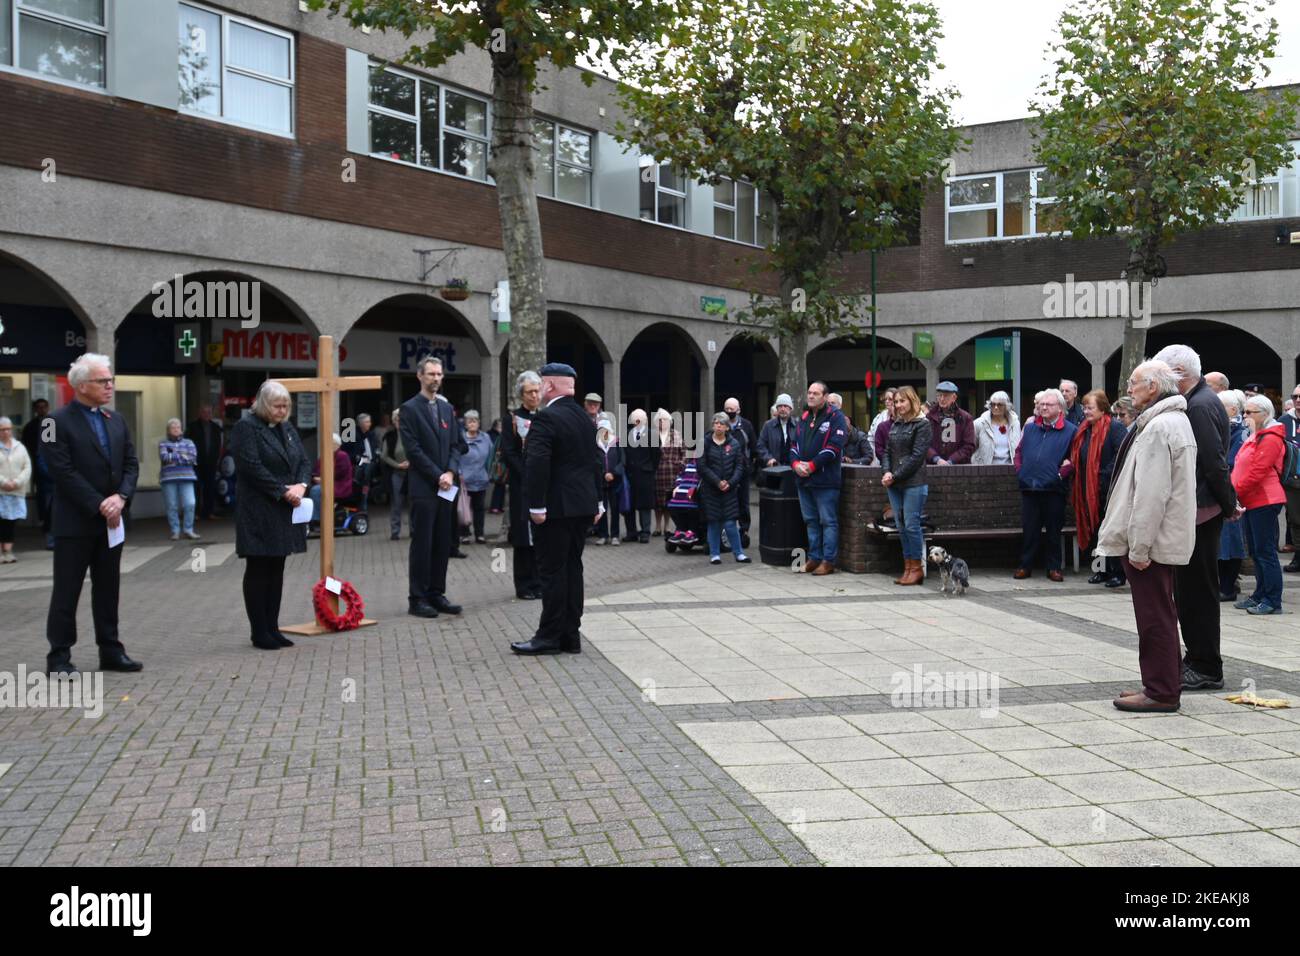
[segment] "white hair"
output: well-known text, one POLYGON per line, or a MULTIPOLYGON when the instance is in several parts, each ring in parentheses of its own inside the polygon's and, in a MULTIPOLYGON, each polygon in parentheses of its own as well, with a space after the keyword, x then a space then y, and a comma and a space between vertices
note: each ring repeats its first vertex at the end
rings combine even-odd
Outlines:
POLYGON ((521 397, 525 386, 530 385, 541 385, 541 378, 537 372, 529 370, 525 370, 517 376, 515 392, 517 397, 521 397))
POLYGON ((272 403, 281 399, 290 399, 290 411, 292 415, 292 400, 286 387, 278 381, 269 378, 261 384, 252 405, 252 412, 265 421, 272 421, 270 407, 272 403))
POLYGON ((1264 411, 1266 415, 1266 422, 1258 427, 1262 428, 1267 427, 1276 423, 1275 416, 1275 407, 1272 402, 1266 395, 1260 394, 1256 394, 1245 400, 1245 407, 1248 411, 1252 406, 1264 411))
POLYGON ((174 417, 167 420, 165 428, 169 431, 173 424, 183 429, 183 423, 177 418, 174 417))
POLYGON ((1034 400, 1036 404, 1044 398, 1054 398, 1063 413, 1067 404, 1063 394, 1059 388, 1049 388, 1036 393, 1034 400))
POLYGON ((1169 345, 1157 353, 1152 359, 1163 363, 1173 370, 1179 379, 1199 379, 1201 375, 1201 362, 1199 354, 1189 346, 1182 344, 1169 345))
POLYGON ((1245 407, 1245 396, 1238 390, 1228 388, 1219 393, 1218 397, 1227 410, 1227 408, 1235 409, 1236 414, 1231 417, 1240 417, 1245 407))
MULTIPOLYGON (((1133 377, 1137 377, 1139 372, 1144 372, 1143 381, 1156 384, 1159 397, 1165 397, 1179 393, 1181 377, 1164 360, 1156 358, 1147 360, 1134 369, 1133 377)), ((1196 376, 1199 377, 1199 358, 1196 376)))
POLYGON ((642 409, 638 408, 633 410, 628 416, 628 422, 634 424, 638 423, 642 426, 648 425, 648 420, 646 412, 642 409))
POLYGON ((471 409, 464 412, 463 419, 467 420, 472 419, 481 421, 480 413, 476 409, 471 409))
POLYGON ((1072 386, 1077 394, 1079 390, 1079 386, 1074 380, 1066 379, 1060 379, 1059 388, 1063 391, 1064 386, 1068 385, 1072 386))
POLYGON ((111 370, 111 359, 106 355, 95 353, 85 353, 73 361, 68 372, 68 381, 74 388, 89 380, 94 369, 102 367, 111 370))

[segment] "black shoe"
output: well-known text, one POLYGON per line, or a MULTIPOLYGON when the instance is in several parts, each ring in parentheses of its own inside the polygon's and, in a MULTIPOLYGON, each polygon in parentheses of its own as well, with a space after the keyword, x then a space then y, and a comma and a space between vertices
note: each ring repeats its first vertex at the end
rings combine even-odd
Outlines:
POLYGON ((1107 588, 1118 588, 1126 585, 1127 581, 1125 577, 1113 577, 1106 581, 1104 585, 1107 588))
POLYGON ((1103 583, 1108 579, 1106 574, 1103 572, 1096 572, 1087 579, 1087 583, 1093 585, 1103 583))
POLYGON ((568 638, 561 644, 561 648, 564 653, 577 654, 581 653, 581 632, 568 638))
POLYGON ((409 615, 417 616, 427 618, 437 618, 439 614, 438 610, 431 603, 423 601, 414 601, 409 603, 408 610, 409 615))
POLYGON ((649 543, 650 539, 649 533, 641 532, 637 539, 638 543, 649 543))
POLYGON ((464 559, 468 557, 465 553, 458 551, 453 551, 448 557, 453 558, 464 559))
POLYGON ((277 629, 271 635, 278 643, 282 647, 290 647, 295 646, 294 642, 277 629))
POLYGON ((1221 594, 1219 599, 1221 603, 1234 603, 1239 599, 1240 595, 1239 593, 1228 595, 1221 594))
POLYGON ((1185 691, 1205 689, 1222 689, 1224 685, 1223 677, 1215 678, 1201 673, 1184 663, 1182 667, 1181 678, 1181 689, 1185 691))
POLYGON ((516 594, 517 599, 522 600, 536 600, 541 597, 540 593, 532 591, 517 591, 516 594))
POLYGON ((439 612, 447 614, 456 615, 460 614, 463 608, 459 605, 453 604, 443 595, 436 595, 431 598, 429 603, 439 612))
POLYGON ((140 672, 143 668, 142 663, 135 661, 123 652, 116 656, 108 658, 100 657, 100 670, 105 671, 132 672, 140 672))
POLYGON ((637 543, 639 539, 635 535, 630 535, 624 537, 620 539, 623 543, 637 543))
POLYGON ((49 666, 48 675, 54 678, 69 676, 80 673, 77 667, 70 660, 55 665, 49 666))
POLYGON ((273 635, 259 634, 249 636, 253 646, 259 649, 270 650, 280 650, 282 645, 273 635))
POLYGON ((1300 572, 1300 560, 1294 558, 1291 562, 1283 567, 1283 572, 1294 573, 1300 572))
POLYGON ((544 596, 543 593, 539 587, 531 591, 531 599, 538 600, 542 600, 544 596))
POLYGON ((534 638, 524 642, 512 642, 510 646, 514 653, 525 656, 553 654, 558 654, 562 652, 562 647, 557 644, 550 644, 540 643, 534 638))

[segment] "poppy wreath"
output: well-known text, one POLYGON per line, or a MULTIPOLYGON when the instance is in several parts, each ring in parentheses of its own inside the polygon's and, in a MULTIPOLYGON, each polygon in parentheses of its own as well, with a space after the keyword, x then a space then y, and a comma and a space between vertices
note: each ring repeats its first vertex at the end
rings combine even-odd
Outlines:
POLYGON ((340 600, 346 604, 347 610, 342 614, 338 614, 331 608, 324 578, 313 586, 313 602, 316 620, 321 626, 333 631, 344 631, 356 629, 363 619, 364 602, 352 584, 346 581, 341 582, 340 600))

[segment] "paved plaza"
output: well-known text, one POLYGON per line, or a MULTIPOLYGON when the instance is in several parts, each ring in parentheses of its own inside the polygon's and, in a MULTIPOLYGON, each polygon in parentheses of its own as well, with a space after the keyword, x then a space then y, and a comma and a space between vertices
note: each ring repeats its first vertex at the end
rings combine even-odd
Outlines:
MULTIPOLYGON (((710 567, 704 555, 667 555, 660 542, 588 549, 584 654, 517 659, 507 644, 531 635, 540 606, 512 598, 507 548, 467 545, 468 560, 451 562, 449 597, 466 605, 463 616, 428 622, 405 615, 407 540, 390 541, 380 512, 368 537, 339 539, 335 570, 357 586, 378 626, 350 634, 300 639, 296 648, 267 654, 249 646, 230 522, 202 524, 203 542, 172 543, 158 520, 133 526, 123 562, 121 615, 127 651, 146 664, 142 675, 106 673, 103 717, 89 720, 78 709, 0 708, 0 863, 30 865, 532 864, 547 865, 1266 865, 1300 863, 1300 615, 1255 617, 1224 607, 1225 691, 1185 694, 1179 715, 1123 715, 1110 705, 1117 691, 1139 686, 1130 594, 1091 587, 1071 573, 1063 585, 975 569, 972 591, 962 598, 940 596, 936 579, 923 588, 897 589, 885 575, 809 577, 762 565, 710 567), (1297 709, 1253 710, 1221 699, 1244 688, 1294 701, 1297 709)), ((26 540, 17 564, 0 567, 0 671, 43 669, 51 558, 26 540)), ((308 619, 318 558, 315 544, 288 564, 283 622, 308 619)), ((95 666, 86 588, 74 662, 95 666)))

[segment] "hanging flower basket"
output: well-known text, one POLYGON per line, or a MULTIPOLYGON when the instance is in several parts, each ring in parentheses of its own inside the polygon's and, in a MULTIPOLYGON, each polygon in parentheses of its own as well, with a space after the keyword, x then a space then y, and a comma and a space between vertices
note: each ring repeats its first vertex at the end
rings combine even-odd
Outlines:
POLYGON ((470 292, 467 280, 462 278, 450 278, 444 284, 441 289, 441 295, 445 300, 452 301, 462 301, 468 299, 470 292))

